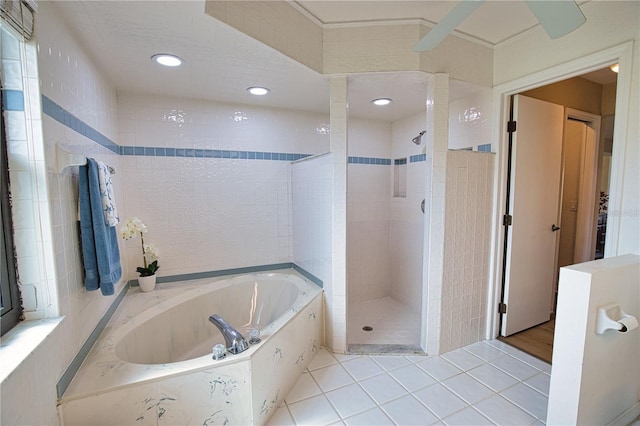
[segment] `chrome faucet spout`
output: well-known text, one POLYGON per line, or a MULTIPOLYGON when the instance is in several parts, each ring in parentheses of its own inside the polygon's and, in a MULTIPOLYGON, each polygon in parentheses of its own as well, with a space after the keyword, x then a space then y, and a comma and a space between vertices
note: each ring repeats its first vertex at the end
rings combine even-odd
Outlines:
POLYGON ((249 344, 242 335, 221 317, 217 314, 209 316, 209 321, 217 327, 223 335, 227 349, 230 353, 235 354, 241 353, 249 348, 249 344))

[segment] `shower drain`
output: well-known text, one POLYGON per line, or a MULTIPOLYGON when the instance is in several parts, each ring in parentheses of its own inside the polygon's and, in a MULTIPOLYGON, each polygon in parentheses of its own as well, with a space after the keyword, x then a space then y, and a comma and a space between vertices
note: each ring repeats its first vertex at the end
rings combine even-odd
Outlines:
POLYGON ((366 325, 368 326, 365 326, 361 329, 364 331, 368 331, 366 332, 373 331, 373 327, 366 325))

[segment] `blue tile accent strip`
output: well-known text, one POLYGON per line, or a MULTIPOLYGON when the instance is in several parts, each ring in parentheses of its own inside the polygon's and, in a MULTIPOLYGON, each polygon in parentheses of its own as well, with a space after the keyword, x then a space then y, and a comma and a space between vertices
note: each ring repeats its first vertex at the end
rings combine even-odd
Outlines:
POLYGON ((491 144, 481 144, 483 145, 478 145, 477 150, 479 152, 491 152, 491 144))
POLYGON ((407 158, 401 158, 399 159, 395 159, 394 161, 394 165, 406 165, 407 163, 407 158))
POLYGON ((120 147, 114 142, 78 118, 73 115, 44 95, 42 95, 42 108, 44 113, 60 123, 68 127, 104 147, 117 154, 120 154, 120 147))
POLYGON ((421 154, 417 155, 414 155, 410 156, 410 162, 412 163, 417 162, 426 161, 426 154, 421 154))
POLYGON ((24 100, 24 95, 23 91, 17 90, 13 90, 3 89, 2 92, 3 109, 10 111, 25 111, 24 100))
POLYGON ((119 155, 132 156, 147 156, 170 157, 189 157, 200 158, 258 160, 286 161, 291 162, 311 156, 313 154, 293 153, 279 153, 265 152, 201 149, 166 148, 160 147, 143 147, 121 146, 119 150, 119 155))
POLYGON ((348 156, 348 163, 353 164, 358 164, 379 165, 391 165, 391 159, 383 158, 368 157, 348 156))
POLYGON ((90 350, 93 346, 120 304, 131 286, 125 285, 94 329, 59 380, 56 386, 58 399, 62 398, 69 385, 87 356, 90 350))
MULTIPOLYGON (((293 269, 297 271, 315 284, 322 288, 323 284, 322 280, 316 277, 302 268, 291 262, 286 263, 270 264, 221 270, 200 272, 197 273, 183 274, 161 277, 156 278, 157 283, 165 283, 190 280, 225 276, 229 275, 244 274, 269 271, 284 269, 293 269)), ((132 286, 138 286, 138 280, 132 280, 128 282, 132 286)))

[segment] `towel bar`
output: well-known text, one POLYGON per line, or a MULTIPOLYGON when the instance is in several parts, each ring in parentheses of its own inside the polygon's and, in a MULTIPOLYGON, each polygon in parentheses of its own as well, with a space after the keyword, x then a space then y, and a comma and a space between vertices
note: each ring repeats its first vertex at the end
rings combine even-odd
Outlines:
MULTIPOLYGON (((56 157, 57 169, 60 174, 67 167, 74 166, 78 166, 85 165, 87 161, 87 157, 82 154, 77 154, 69 152, 64 149, 58 144, 56 146, 56 157)), ((116 170, 112 166, 108 166, 109 170, 111 174, 115 174, 116 170)))

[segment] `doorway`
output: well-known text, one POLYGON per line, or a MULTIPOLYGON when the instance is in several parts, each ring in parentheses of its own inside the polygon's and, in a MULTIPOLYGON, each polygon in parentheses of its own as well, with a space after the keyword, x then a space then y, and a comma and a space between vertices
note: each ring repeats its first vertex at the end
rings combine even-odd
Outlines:
POLYGON ((602 230, 601 186, 606 185, 601 179, 608 174, 607 163, 603 160, 606 145, 600 135, 600 114, 615 110, 615 100, 607 100, 606 94, 616 89, 616 75, 607 68, 593 73, 534 89, 513 98, 516 114, 521 110, 517 125, 520 135, 513 138, 514 171, 510 174, 512 190, 517 192, 507 199, 507 217, 514 224, 505 228, 505 254, 503 291, 500 339, 550 363, 552 356, 555 306, 559 268, 595 259, 601 251, 602 230), (538 122, 532 121, 531 114, 543 114, 538 122), (527 129, 521 114, 526 116, 532 129, 527 129), (559 127, 561 110, 564 110, 564 123, 559 127), (584 112, 570 107, 576 106, 591 110, 584 112))

